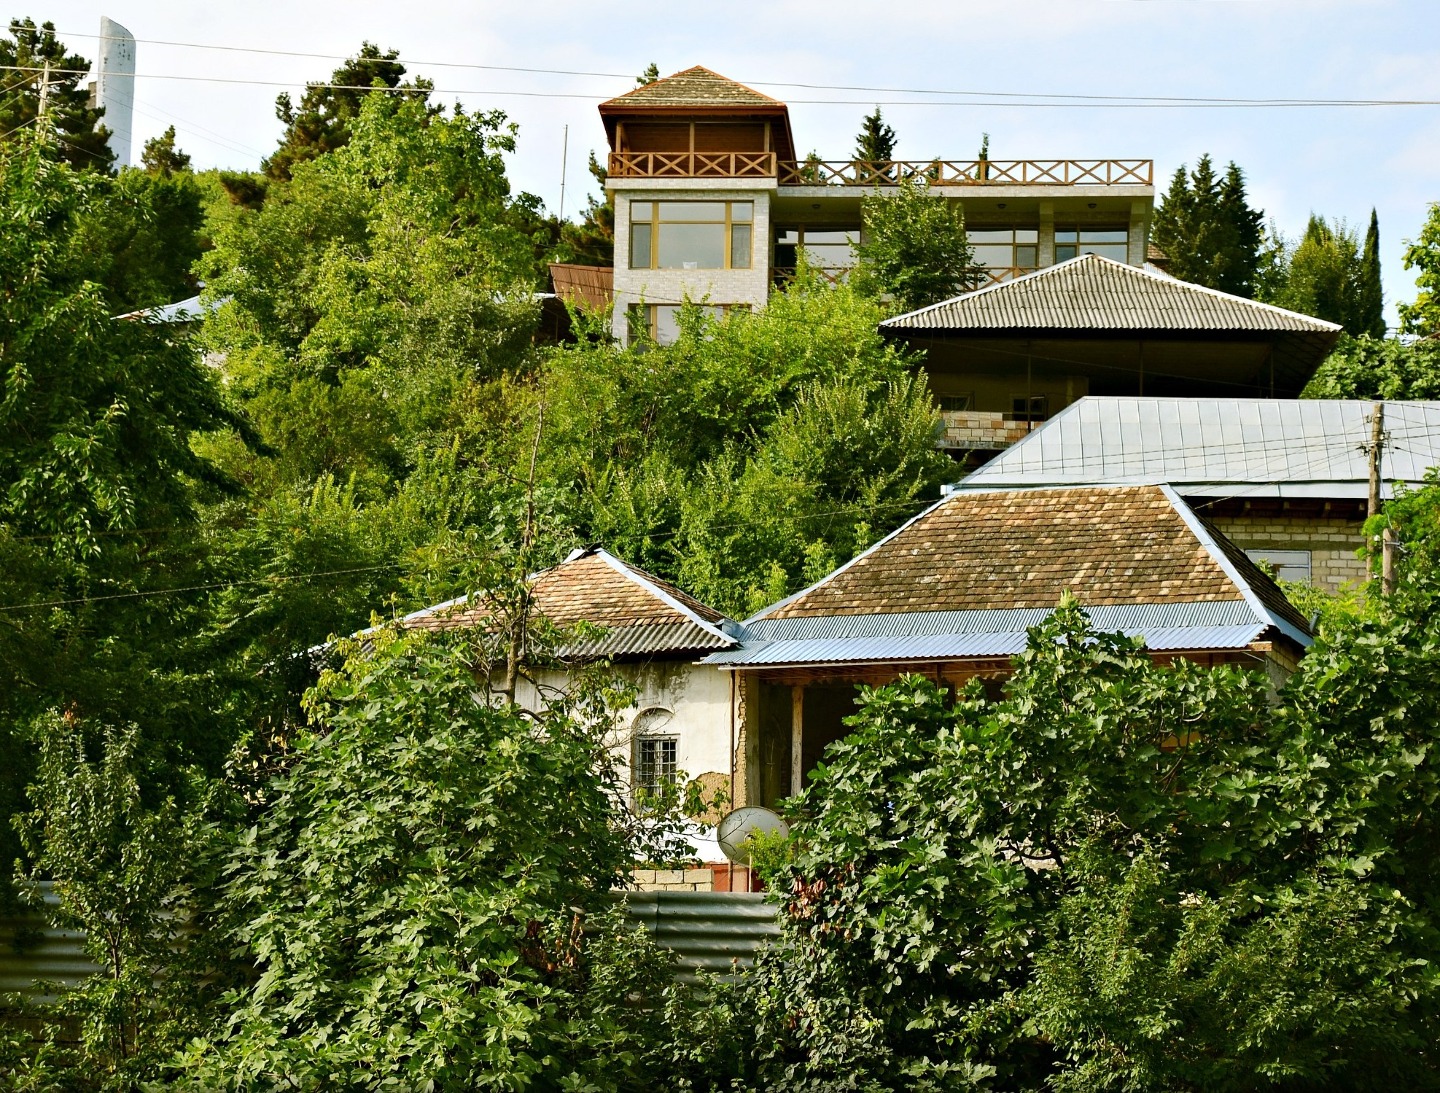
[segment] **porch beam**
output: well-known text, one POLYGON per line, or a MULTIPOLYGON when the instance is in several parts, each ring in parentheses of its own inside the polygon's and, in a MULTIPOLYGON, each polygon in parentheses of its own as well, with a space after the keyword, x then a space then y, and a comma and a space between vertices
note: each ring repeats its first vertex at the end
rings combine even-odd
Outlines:
POLYGON ((804 775, 803 752, 803 728, 804 686, 797 684, 792 687, 791 746, 791 795, 802 792, 804 775))

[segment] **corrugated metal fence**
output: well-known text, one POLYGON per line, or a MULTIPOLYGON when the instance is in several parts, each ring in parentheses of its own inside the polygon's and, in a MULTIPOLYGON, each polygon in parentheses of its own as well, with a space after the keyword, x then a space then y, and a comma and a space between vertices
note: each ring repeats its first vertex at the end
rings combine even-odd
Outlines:
MULTIPOLYGON (((632 892, 623 894, 630 914, 662 945, 679 956, 681 981, 695 982, 700 971, 721 975, 734 974, 753 964, 756 954, 779 933, 775 907, 758 893, 694 892, 632 892)), ((50 996, 35 985, 37 980, 71 986, 100 970, 84 953, 82 933, 54 929, 38 916, 0 919, 0 995, 20 994, 38 1002, 50 996)), ((46 903, 54 906, 58 902, 49 885, 41 886, 46 903)))
POLYGON ((760 893, 692 892, 642 892, 625 894, 630 915, 644 924, 658 944, 678 954, 681 981, 696 981, 699 971, 719 975, 736 974, 752 965, 758 952, 780 933, 775 907, 760 893))

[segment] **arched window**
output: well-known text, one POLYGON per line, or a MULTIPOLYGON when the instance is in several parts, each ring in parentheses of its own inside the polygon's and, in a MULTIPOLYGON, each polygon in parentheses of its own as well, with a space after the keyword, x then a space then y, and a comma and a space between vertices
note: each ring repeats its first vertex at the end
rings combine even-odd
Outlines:
POLYGON ((661 707, 650 707, 638 712, 632 724, 633 756, 632 761, 633 789, 637 796, 646 793, 653 795, 660 793, 663 787, 675 783, 678 771, 678 748, 679 736, 670 730, 674 712, 661 707))

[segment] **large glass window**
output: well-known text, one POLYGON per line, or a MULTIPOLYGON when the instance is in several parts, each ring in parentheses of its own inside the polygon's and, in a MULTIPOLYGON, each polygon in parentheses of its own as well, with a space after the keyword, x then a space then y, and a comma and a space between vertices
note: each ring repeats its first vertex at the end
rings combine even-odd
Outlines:
POLYGON ((739 269, 751 267, 753 246, 753 201, 632 201, 631 205, 630 266, 635 269, 739 269))
POLYGON ((1058 263, 1086 253, 1092 253, 1121 262, 1128 262, 1128 229, 1121 227, 1083 227, 1057 227, 1055 234, 1055 258, 1058 263))
POLYGON ((800 252, 804 252, 807 262, 834 280, 840 279, 857 265, 856 246, 861 237, 861 228, 808 227, 778 228, 776 235, 775 262, 777 270, 790 271, 798 266, 800 252))
POLYGON ((967 229, 967 234, 976 261, 990 270, 992 275, 1001 279, 1038 269, 1038 228, 967 229))
MULTIPOLYGON (((630 306, 629 313, 630 334, 632 339, 646 339, 658 345, 671 345, 679 338, 679 322, 682 306, 677 304, 638 304, 630 306)), ((715 305, 704 304, 696 306, 703 315, 717 319, 734 310, 749 310, 749 304, 715 305)))

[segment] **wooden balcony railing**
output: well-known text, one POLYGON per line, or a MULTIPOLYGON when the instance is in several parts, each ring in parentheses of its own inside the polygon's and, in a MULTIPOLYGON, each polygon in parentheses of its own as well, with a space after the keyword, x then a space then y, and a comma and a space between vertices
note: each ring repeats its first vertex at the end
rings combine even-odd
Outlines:
POLYGON ((935 185, 1153 185, 1153 160, 1084 160, 778 161, 774 152, 614 152, 609 155, 608 170, 612 178, 777 178, 780 185, 885 186, 908 180, 922 181, 935 185))
POLYGON ((776 155, 772 152, 612 152, 609 157, 608 172, 611 178, 775 178, 777 171, 776 155))
POLYGON ((784 161, 779 164, 779 185, 876 186, 896 185, 907 180, 921 181, 934 185, 1153 185, 1153 160, 1039 160, 811 161, 784 161))

